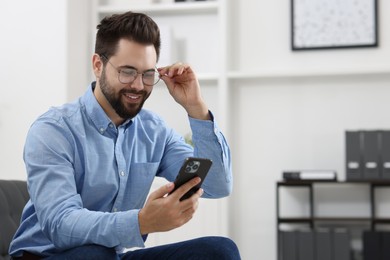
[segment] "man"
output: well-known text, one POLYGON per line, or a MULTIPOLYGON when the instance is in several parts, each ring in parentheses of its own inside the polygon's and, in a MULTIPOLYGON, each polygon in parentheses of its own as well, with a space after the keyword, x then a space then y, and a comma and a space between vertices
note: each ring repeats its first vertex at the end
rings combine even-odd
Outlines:
POLYGON ((189 65, 180 63, 157 69, 155 68, 160 52, 160 38, 159 29, 152 19, 143 14, 129 12, 104 18, 98 26, 95 51, 91 61, 96 78, 85 94, 76 101, 58 108, 53 108, 38 118, 29 131, 25 145, 24 158, 28 174, 28 185, 31 198, 23 212, 21 224, 10 246, 10 254, 15 259, 172 259, 240 259, 238 249, 230 239, 219 237, 206 237, 179 243, 121 253, 124 248, 143 247, 147 234, 166 231, 182 226, 190 220, 196 211, 200 197, 218 198, 230 195, 232 184, 230 150, 212 115, 201 96, 199 84, 195 74, 189 65), (164 81, 171 95, 187 112, 193 134, 194 148, 186 144, 181 137, 165 124, 163 120, 155 114, 141 108, 160 78, 164 81), (200 178, 194 178, 170 194, 174 187, 174 180, 185 157, 206 157, 213 161, 213 165, 201 188, 187 200, 179 201, 184 194, 200 182, 200 178), (145 201, 155 176, 165 177, 170 182, 155 191, 145 201))

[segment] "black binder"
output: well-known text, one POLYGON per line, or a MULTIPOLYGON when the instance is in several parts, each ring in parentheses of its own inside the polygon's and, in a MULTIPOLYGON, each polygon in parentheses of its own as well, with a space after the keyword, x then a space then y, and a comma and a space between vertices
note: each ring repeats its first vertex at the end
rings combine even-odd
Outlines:
POLYGON ((381 178, 386 180, 390 180, 390 131, 381 131, 381 161, 381 178))
POLYGON ((341 229, 335 229, 333 233, 333 242, 332 240, 333 246, 333 260, 350 260, 351 258, 350 236, 347 230, 343 228, 341 229))
POLYGON ((387 260, 390 259, 390 232, 383 232, 382 235, 382 258, 383 260, 387 260))
POLYGON ((282 260, 298 260, 298 251, 297 246, 298 248, 297 237, 297 231, 280 231, 281 252, 282 260))
POLYGON ((311 260, 315 259, 314 248, 314 232, 310 230, 303 230, 298 233, 298 259, 301 260, 311 260))
POLYGON ((362 168, 362 154, 361 143, 362 135, 360 131, 346 131, 346 167, 346 179, 349 180, 361 180, 363 179, 362 168))
POLYGON ((363 175, 365 180, 376 180, 380 179, 380 175, 379 168, 380 163, 379 160, 381 156, 380 153, 380 136, 379 131, 362 131, 363 136, 362 141, 363 139, 363 175))
POLYGON ((363 234, 363 254, 364 260, 382 260, 382 237, 380 232, 374 231, 365 231, 363 234))
POLYGON ((331 234, 329 230, 327 229, 319 229, 315 232, 316 240, 315 238, 316 252, 316 260, 332 260, 332 243, 331 234))

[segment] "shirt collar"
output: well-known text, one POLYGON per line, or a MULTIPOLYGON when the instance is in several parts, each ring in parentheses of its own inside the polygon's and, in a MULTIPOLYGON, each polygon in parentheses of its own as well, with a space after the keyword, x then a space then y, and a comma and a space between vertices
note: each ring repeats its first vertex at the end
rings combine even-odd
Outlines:
MULTIPOLYGON (((102 108, 98 102, 93 92, 94 89, 96 85, 96 81, 92 82, 86 93, 84 94, 83 98, 84 106, 85 104, 87 114, 94 124, 97 130, 102 134, 110 127, 113 128, 114 124, 107 115, 102 108)), ((121 125, 124 126, 126 130, 131 124, 133 120, 134 119, 128 119, 121 125)))

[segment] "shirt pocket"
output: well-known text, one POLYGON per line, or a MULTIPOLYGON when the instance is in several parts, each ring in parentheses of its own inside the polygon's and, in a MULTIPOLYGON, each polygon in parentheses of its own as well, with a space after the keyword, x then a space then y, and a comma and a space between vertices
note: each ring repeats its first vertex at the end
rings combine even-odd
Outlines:
POLYGON ((157 174, 159 163, 157 162, 153 163, 152 161, 147 163, 132 163, 129 172, 128 187, 131 194, 131 199, 137 206, 141 207, 144 203, 149 192, 153 181, 157 174))

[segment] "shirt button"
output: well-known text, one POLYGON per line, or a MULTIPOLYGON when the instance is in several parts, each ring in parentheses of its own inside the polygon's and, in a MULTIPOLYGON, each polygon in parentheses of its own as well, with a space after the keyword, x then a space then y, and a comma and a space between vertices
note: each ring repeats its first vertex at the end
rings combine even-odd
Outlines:
POLYGON ((109 127, 112 128, 113 126, 112 122, 111 124, 110 122, 109 127))
POLYGON ((115 208, 114 207, 113 212, 117 212, 118 210, 119 209, 115 208))
POLYGON ((100 128, 99 130, 102 135, 104 132, 104 128, 100 128))
POLYGON ((121 175, 122 177, 126 175, 125 174, 124 171, 121 171, 120 173, 120 177, 121 175))

